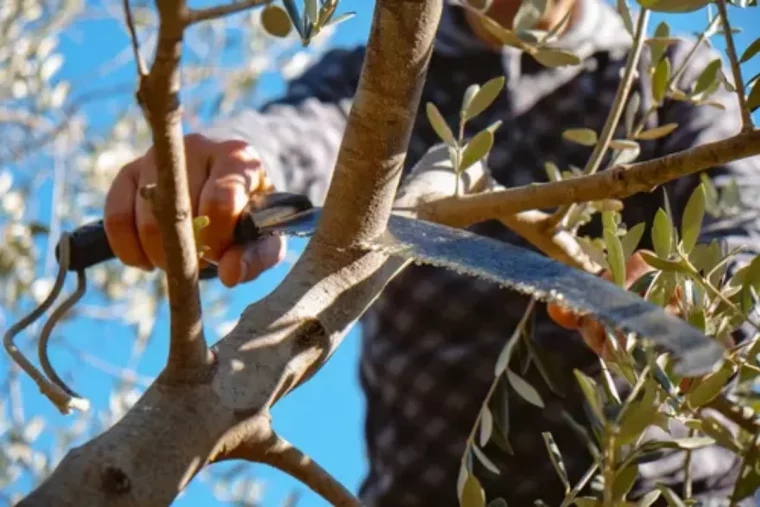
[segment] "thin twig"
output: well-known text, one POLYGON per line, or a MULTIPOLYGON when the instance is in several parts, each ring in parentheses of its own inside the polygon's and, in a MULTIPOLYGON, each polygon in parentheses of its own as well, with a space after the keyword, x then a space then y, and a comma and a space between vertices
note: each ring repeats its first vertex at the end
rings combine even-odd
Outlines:
POLYGON ((742 131, 747 132, 753 130, 753 124, 750 112, 746 100, 745 89, 737 56, 728 15, 725 0, 718 0, 716 3, 718 7, 719 14, 721 18, 726 44, 726 51, 729 59, 734 81, 734 85, 739 102, 742 118, 742 131))
POLYGON ((242 1, 234 2, 204 9, 200 9, 190 10, 187 19, 187 25, 193 24, 199 22, 220 18, 229 15, 237 13, 250 8, 270 3, 271 0, 244 0, 242 1))
MULTIPOLYGON (((650 11, 646 9, 642 9, 639 15, 632 48, 628 55, 623 76, 619 85, 601 134, 583 171, 587 175, 595 174, 598 170, 611 142, 626 106, 628 97, 632 88, 641 54, 646 33, 650 11)), ((549 220, 546 226, 553 227, 560 223, 571 211, 573 204, 561 208, 555 212, 549 220)))
POLYGON ((644 162, 618 166, 599 173, 561 181, 535 184, 469 196, 449 197, 421 204, 419 212, 421 218, 452 226, 459 227, 532 209, 542 209, 575 203, 606 199, 620 199, 642 192, 648 192, 663 184, 689 174, 693 174, 737 160, 760 155, 760 130, 755 130, 644 162))
POLYGON ((123 5, 126 23, 130 34, 131 43, 140 79, 144 78, 148 73, 148 68, 141 54, 137 33, 130 5, 130 0, 123 0, 123 5))
POLYGON ((232 459, 240 459, 269 465, 284 472, 300 481, 322 497, 332 505, 348 507, 359 507, 360 503, 347 489, 328 472, 302 451, 269 429, 266 436, 257 435, 255 442, 243 442, 226 452, 216 457, 213 461, 217 462, 232 459))

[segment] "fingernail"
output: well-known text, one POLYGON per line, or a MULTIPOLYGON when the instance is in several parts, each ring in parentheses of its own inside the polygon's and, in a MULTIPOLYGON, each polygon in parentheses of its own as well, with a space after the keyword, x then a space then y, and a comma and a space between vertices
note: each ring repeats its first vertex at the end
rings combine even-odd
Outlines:
POLYGON ((261 271, 271 267, 279 262, 283 256, 282 248, 283 244, 282 240, 277 237, 268 237, 251 245, 245 249, 241 257, 240 281, 238 283, 245 281, 249 276, 253 274, 252 270, 257 270, 261 271))

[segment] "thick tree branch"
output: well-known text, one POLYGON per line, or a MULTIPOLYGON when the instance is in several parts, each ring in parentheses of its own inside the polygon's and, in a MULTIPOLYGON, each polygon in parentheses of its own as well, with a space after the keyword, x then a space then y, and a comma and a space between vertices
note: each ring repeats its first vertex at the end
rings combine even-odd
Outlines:
POLYGON ((742 131, 749 131, 753 129, 753 123, 750 111, 746 101, 745 88, 736 51, 732 33, 725 0, 719 0, 716 2, 721 20, 726 43, 726 47, 734 82, 734 83, 742 117, 742 131))
POLYGON ((648 192, 660 185, 686 175, 696 173, 740 159, 760 155, 760 129, 644 162, 618 166, 596 174, 555 182, 537 184, 463 197, 449 197, 422 204, 419 210, 420 217, 452 226, 460 227, 497 217, 502 217, 532 209, 544 209, 581 202, 615 198, 620 199, 642 192, 648 192))
POLYGON ((190 10, 187 19, 187 25, 203 21, 215 19, 240 12, 247 9, 269 3, 272 0, 242 0, 213 7, 195 10, 190 10))
POLYGON ((192 211, 187 180, 185 154, 181 123, 182 109, 179 100, 179 67, 187 9, 184 0, 162 0, 157 2, 160 19, 158 42, 155 59, 148 75, 141 79, 138 98, 152 130, 157 174, 155 198, 151 200, 159 228, 165 259, 170 311, 170 347, 168 364, 161 378, 166 381, 187 381, 196 378, 209 363, 209 356, 203 333, 198 282, 198 258, 192 227, 192 211))
MULTIPOLYGON (((169 504, 200 468, 220 454, 219 448, 234 449, 235 443, 263 441, 265 434, 254 421, 264 419, 275 402, 316 372, 326 361, 353 324, 407 262, 358 247, 360 241, 383 231, 389 215, 426 69, 442 7, 442 0, 377 0, 368 48, 368 55, 331 186, 320 229, 282 284, 269 296, 246 309, 236 327, 214 347, 216 364, 208 377, 197 383, 169 383, 158 380, 116 426, 80 448, 70 452, 51 476, 22 505, 152 506, 169 504), (395 79, 387 79, 391 69, 395 79)), ((159 52, 156 65, 163 60, 177 61, 181 31, 162 26, 160 47, 173 40, 171 53, 159 52)), ((165 173, 158 183, 158 201, 181 194, 176 181, 165 173)), ((168 122, 150 118, 164 130, 154 129, 167 147, 182 140, 168 122)), ((194 263, 191 270, 177 269, 176 287, 197 277, 194 263)), ((146 86, 161 84, 170 89, 171 74, 152 74, 146 86)), ((179 167, 181 154, 170 159, 156 151, 157 161, 165 167, 179 167)), ((146 104, 163 112, 178 110, 178 104, 147 104, 152 97, 144 96, 146 104)), ((189 217, 182 215, 180 220, 170 221, 165 235, 177 237, 178 224, 189 217)), ((162 1, 161 10, 181 7, 181 1, 162 1)), ((182 251, 175 242, 174 256, 182 251)), ((407 200, 416 201, 414 195, 408 193, 407 200)))

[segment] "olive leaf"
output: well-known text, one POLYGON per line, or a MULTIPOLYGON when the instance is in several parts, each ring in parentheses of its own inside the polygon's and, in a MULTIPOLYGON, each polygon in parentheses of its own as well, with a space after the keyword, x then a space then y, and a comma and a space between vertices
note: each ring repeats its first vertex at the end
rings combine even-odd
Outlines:
POLYGON ((631 227, 621 239, 620 241, 623 251, 623 253, 626 259, 630 257, 636 250, 642 238, 645 231, 646 225, 643 221, 631 227))
POLYGON ((739 60, 740 63, 744 63, 754 57, 760 50, 760 38, 757 38, 748 46, 742 54, 739 60))
POLYGON ((428 101, 426 108, 427 117, 431 125, 438 136, 442 141, 448 145, 453 147, 457 146, 457 143, 452 132, 437 107, 432 103, 428 101))
POLYGON ((749 94, 747 98, 747 106, 751 113, 752 112, 760 108, 760 79, 756 79, 749 94))
POLYGON ((548 48, 542 48, 530 53, 538 62, 547 67, 557 67, 575 65, 579 65, 582 61, 577 55, 567 50, 548 48))
POLYGON ((551 461, 557 473, 565 488, 566 493, 571 487, 568 477, 566 468, 560 451, 550 432, 542 432, 542 436, 551 461))
POLYGON ((597 135, 594 130, 586 128, 574 128, 565 130, 562 134, 563 138, 569 141, 586 146, 593 146, 597 141, 597 135))
POLYGON ((701 93, 708 89, 718 78, 718 74, 721 67, 721 63, 720 59, 715 59, 708 64, 697 79, 692 92, 693 95, 701 93))
POLYGON ((463 120, 469 120, 482 113, 487 108, 488 108, 504 89, 505 81, 505 77, 498 77, 490 80, 477 90, 468 102, 466 107, 463 112, 463 120))
POLYGON ((623 21, 625 27, 629 34, 634 35, 634 28, 629 6, 625 0, 617 0, 617 9, 623 21))
POLYGON ((734 373, 736 369, 734 365, 726 361, 723 366, 717 371, 700 379, 696 386, 687 393, 685 398, 688 405, 694 409, 699 408, 707 404, 718 396, 725 387, 729 379, 734 373))
POLYGON ((480 425, 479 438, 479 443, 481 447, 484 447, 488 442, 492 434, 493 428, 493 417, 488 407, 484 407, 481 413, 480 425))
POLYGON ((625 283, 626 273, 625 259, 621 243, 617 235, 612 231, 605 229, 603 233, 607 249, 607 262, 616 285, 623 287, 625 283))
POLYGON ((474 84, 469 85, 465 92, 461 109, 460 114, 461 118, 465 116, 465 112, 469 106, 469 105, 473 98, 478 92, 480 89, 480 85, 476 83, 472 83, 474 84))
POLYGON ((671 68, 669 58, 666 57, 660 60, 656 67, 652 80, 652 94, 655 101, 659 103, 664 99, 667 89, 667 84, 670 77, 671 68))
POLYGON ((546 10, 547 4, 547 0, 523 0, 514 18, 512 27, 515 32, 518 32, 534 28, 539 19, 541 18, 546 10))
POLYGON ((663 21, 659 23, 654 32, 653 38, 646 41, 650 48, 651 62, 655 64, 659 63, 669 43, 665 42, 670 37, 670 29, 667 23, 663 21))
POLYGON ((477 447, 474 444, 471 448, 473 452, 480 462, 491 472, 497 475, 501 474, 500 473, 498 467, 486 456, 482 450, 477 447))
POLYGON ((540 395, 536 389, 521 377, 515 373, 511 369, 507 369, 506 374, 511 386, 523 399, 540 408, 544 408, 544 403, 540 395))
POLYGON ((655 252, 660 259, 667 259, 672 251, 672 239, 673 225, 667 213, 660 207, 655 215, 651 233, 651 237, 655 252))
POLYGON ((732 505, 736 504, 742 500, 752 495, 760 486, 760 435, 755 435, 744 457, 740 473, 734 488, 731 498, 732 505))
POLYGON ((664 125, 663 125, 646 130, 637 134, 634 138, 641 140, 655 140, 666 136, 674 131, 678 127, 678 123, 669 123, 664 125))
POLYGON ((477 478, 473 475, 468 473, 464 482, 461 495, 460 502, 460 507, 481 507, 485 506, 485 494, 481 485, 477 478))
POLYGON ((459 168, 458 169, 460 172, 464 171, 477 162, 486 156, 493 146, 494 140, 494 134, 486 128, 471 139, 464 148, 459 168))
POLYGON ((696 245, 701 230, 705 209, 705 191, 704 186, 700 184, 694 191, 687 202, 683 213, 681 229, 681 243, 684 253, 688 254, 696 245))
POLYGON ((591 410, 599 421, 604 421, 605 419, 602 408, 602 404, 597 387, 596 382, 578 369, 574 369, 574 373, 577 381, 578 382, 591 410))

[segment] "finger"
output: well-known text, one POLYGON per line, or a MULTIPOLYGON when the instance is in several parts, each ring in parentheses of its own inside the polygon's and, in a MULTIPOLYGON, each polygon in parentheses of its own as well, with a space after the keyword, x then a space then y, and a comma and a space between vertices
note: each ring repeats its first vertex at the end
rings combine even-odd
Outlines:
MULTIPOLYGON (((211 156, 213 142, 199 135, 190 135, 185 138, 185 154, 188 184, 193 217, 197 215, 199 198, 203 184, 208 176, 208 167, 211 156)), ((165 256, 162 244, 158 222, 155 215, 153 202, 138 195, 136 205, 137 228, 139 237, 144 251, 152 265, 165 268, 165 256)), ((155 153, 152 148, 144 157, 146 161, 140 172, 138 189, 150 184, 156 183, 157 179, 155 153)))
POLYGON ((230 287, 256 279, 264 271, 274 266, 283 260, 286 252, 286 243, 285 238, 278 236, 270 236, 244 246, 234 245, 226 250, 219 262, 219 278, 225 286, 230 287))
POLYGON ((566 307, 551 303, 547 305, 547 313, 554 322, 566 329, 573 330, 577 330, 580 323, 580 319, 578 315, 567 307, 566 307))
POLYGON ((209 248, 207 256, 217 261, 232 244, 234 228, 241 213, 254 193, 267 191, 272 185, 264 178, 259 158, 249 145, 237 140, 216 145, 208 178, 200 194, 199 214, 209 216, 210 226, 201 230, 200 239, 209 248))
POLYGON ((139 175, 145 160, 140 158, 123 167, 115 177, 107 194, 105 203, 104 216, 104 227, 109 244, 114 253, 124 264, 149 270, 153 268, 141 245, 135 213, 135 202, 138 197, 138 187, 139 175))

